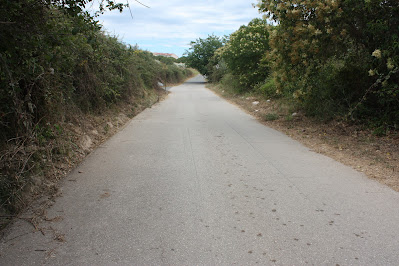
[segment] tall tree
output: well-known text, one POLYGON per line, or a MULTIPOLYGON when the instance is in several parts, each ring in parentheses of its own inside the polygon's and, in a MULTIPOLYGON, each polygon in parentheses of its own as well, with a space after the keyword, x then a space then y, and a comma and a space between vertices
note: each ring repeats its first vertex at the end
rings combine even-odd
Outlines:
POLYGON ((269 74, 269 67, 267 63, 264 59, 264 55, 269 52, 269 26, 266 20, 257 18, 254 18, 247 26, 245 25, 241 26, 237 31, 231 34, 229 40, 221 50, 221 58, 225 60, 225 62, 230 70, 239 80, 241 85, 242 85, 247 89, 251 89, 256 85, 265 81, 265 80, 269 74))
POLYGON ((207 66, 214 54, 217 49, 223 46, 224 42, 222 38, 214 35, 210 35, 205 39, 200 38, 190 43, 191 47, 189 49, 185 54, 186 58, 185 60, 187 65, 198 70, 202 75, 207 76, 210 74, 209 69, 207 66))

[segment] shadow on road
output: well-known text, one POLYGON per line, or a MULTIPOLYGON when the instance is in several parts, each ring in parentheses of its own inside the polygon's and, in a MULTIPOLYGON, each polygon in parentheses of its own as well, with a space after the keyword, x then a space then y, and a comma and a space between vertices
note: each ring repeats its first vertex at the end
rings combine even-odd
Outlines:
POLYGON ((208 83, 205 81, 187 81, 184 83, 189 84, 197 84, 202 85, 208 83))

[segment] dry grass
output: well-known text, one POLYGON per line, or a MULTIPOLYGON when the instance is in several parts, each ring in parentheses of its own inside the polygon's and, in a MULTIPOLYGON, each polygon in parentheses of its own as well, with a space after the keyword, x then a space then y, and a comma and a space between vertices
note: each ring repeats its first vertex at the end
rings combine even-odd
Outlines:
MULTIPOLYGON (((62 128, 62 132, 48 138, 41 142, 38 136, 27 137, 11 140, 2 150, 0 158, 0 165, 2 169, 0 177, 3 200, 0 203, 0 229, 15 217, 20 217, 19 212, 29 205, 32 201, 45 195, 53 196, 57 194, 57 182, 65 176, 95 148, 119 130, 133 117, 146 108, 166 97, 167 93, 161 89, 144 98, 133 99, 129 102, 122 103, 99 114, 85 114, 78 112, 69 115, 68 120, 57 123, 58 127, 62 128)), ((31 221, 35 225, 36 218, 31 221)))

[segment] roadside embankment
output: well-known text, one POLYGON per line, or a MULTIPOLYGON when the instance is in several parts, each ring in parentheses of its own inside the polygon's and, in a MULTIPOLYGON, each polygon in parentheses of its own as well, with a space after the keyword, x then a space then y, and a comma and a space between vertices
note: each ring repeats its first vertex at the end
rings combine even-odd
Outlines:
MULTIPOLYGON (((69 113, 65 120, 54 124, 48 123, 45 131, 41 131, 29 138, 18 138, 10 140, 3 146, 0 159, 1 168, 2 196, 0 219, 0 226, 4 226, 15 217, 32 201, 44 195, 53 196, 58 194, 58 182, 80 163, 92 150, 123 128, 128 121, 142 111, 167 97, 168 92, 161 88, 156 88, 151 90, 146 90, 143 97, 133 97, 128 101, 121 102, 103 110, 99 113, 89 114, 81 112, 69 113)), ((169 84, 174 85, 179 83, 169 84)))

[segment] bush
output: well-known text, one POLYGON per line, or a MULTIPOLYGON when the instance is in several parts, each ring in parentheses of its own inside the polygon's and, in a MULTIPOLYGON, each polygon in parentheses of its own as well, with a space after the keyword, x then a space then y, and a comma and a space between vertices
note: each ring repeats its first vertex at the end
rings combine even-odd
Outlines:
POLYGON ((268 26, 266 20, 256 18, 250 22, 247 26, 242 26, 235 32, 231 34, 229 39, 225 46, 219 50, 220 58, 223 59, 231 73, 237 77, 245 90, 251 90, 257 85, 264 82, 269 74, 269 66, 264 56, 269 50, 269 28, 272 26, 268 26))
POLYGON ((242 90, 242 86, 239 81, 233 74, 229 73, 225 74, 220 81, 220 84, 222 87, 231 89, 234 93, 242 93, 243 89, 242 90))
POLYGON ((209 71, 211 73, 208 78, 209 81, 212 82, 219 82, 223 77, 225 75, 228 73, 228 69, 226 64, 224 60, 222 59, 218 59, 218 57, 214 56, 211 61, 208 65, 209 71))
POLYGON ((209 71, 213 69, 209 67, 209 63, 217 49, 223 46, 224 40, 218 36, 210 35, 205 39, 200 38, 190 43, 191 46, 187 52, 186 50, 185 56, 183 62, 188 65, 188 66, 198 70, 203 76, 209 77, 212 73, 209 71))
MULTIPOLYGON (((123 101, 129 102, 136 96, 145 97, 149 90, 157 89, 160 78, 169 83, 178 82, 192 73, 184 68, 157 62, 151 53, 121 43, 116 37, 108 36, 101 30, 101 26, 90 16, 79 11, 82 3, 90 1, 68 1, 69 7, 64 7, 65 1, 50 1, 22 0, 20 1, 0 1, 0 15, 4 23, 0 24, 0 95, 0 204, 13 211, 20 196, 33 182, 33 174, 43 178, 47 166, 42 157, 53 153, 53 145, 61 133, 56 126, 65 121, 71 121, 75 114, 100 113, 110 107, 123 101)), ((119 5, 112 1, 111 8, 119 5)))
POLYGON ((269 77, 264 84, 258 87, 257 91, 262 95, 266 97, 272 98, 276 98, 280 96, 276 93, 277 88, 273 77, 269 77))
POLYGON ((177 62, 177 59, 173 58, 174 57, 159 56, 155 56, 155 59, 167 65, 172 65, 177 62))
POLYGON ((264 118, 265 121, 273 121, 278 119, 279 118, 278 114, 274 113, 267 113, 269 114, 265 114, 263 118, 264 118))
POLYGON ((271 34, 270 43, 272 51, 268 56, 269 62, 273 62, 272 68, 275 75, 277 89, 284 95, 293 97, 302 103, 309 114, 327 118, 350 115, 352 119, 363 120, 375 120, 394 127, 399 124, 399 95, 398 91, 399 83, 399 46, 397 45, 399 38, 397 33, 399 25, 399 2, 391 0, 385 1, 378 0, 366 1, 345 0, 341 1, 296 1, 260 0, 258 8, 278 24, 271 34))

